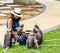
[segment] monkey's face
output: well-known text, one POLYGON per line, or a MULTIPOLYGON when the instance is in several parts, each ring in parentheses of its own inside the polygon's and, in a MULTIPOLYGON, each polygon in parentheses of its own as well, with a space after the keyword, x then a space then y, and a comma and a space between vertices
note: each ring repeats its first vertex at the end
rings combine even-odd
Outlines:
POLYGON ((35 27, 33 30, 34 33, 37 33, 38 31, 37 27, 36 29, 35 27))
POLYGON ((23 26, 20 26, 16 28, 18 36, 19 34, 20 36, 23 30, 23 26))

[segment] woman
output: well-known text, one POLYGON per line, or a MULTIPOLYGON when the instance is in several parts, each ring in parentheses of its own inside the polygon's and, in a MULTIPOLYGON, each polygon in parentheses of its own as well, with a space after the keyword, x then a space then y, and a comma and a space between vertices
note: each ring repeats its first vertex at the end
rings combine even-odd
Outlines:
POLYGON ((21 13, 21 9, 19 8, 15 8, 12 12, 11 10, 11 15, 8 20, 6 25, 7 27, 7 29, 12 30, 12 35, 13 33, 12 37, 17 37, 18 39, 18 35, 15 34, 17 34, 16 30, 17 32, 16 27, 20 26, 19 25, 19 19, 20 21, 22 16, 21 13))

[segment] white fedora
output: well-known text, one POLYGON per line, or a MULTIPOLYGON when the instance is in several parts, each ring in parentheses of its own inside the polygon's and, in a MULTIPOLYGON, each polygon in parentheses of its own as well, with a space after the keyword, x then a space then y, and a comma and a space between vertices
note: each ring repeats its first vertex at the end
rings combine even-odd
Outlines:
POLYGON ((22 17, 21 13, 21 9, 20 8, 16 8, 12 11, 11 12, 12 14, 18 16, 18 17, 22 17))

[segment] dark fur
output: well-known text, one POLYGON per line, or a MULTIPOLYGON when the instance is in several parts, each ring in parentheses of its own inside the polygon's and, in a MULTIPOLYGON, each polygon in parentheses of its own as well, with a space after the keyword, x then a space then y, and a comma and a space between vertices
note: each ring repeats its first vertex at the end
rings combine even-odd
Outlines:
POLYGON ((7 31, 4 38, 4 48, 9 47, 13 46, 12 45, 12 35, 10 31, 7 31))
POLYGON ((19 37, 17 40, 18 43, 20 39, 23 38, 22 34, 24 33, 23 30, 24 25, 23 24, 21 25, 20 26, 16 28, 17 32, 17 34, 19 37))
MULTIPOLYGON (((4 43, 3 47, 6 48, 7 47, 11 47, 12 45, 12 37, 13 39, 12 31, 8 31, 7 29, 7 31, 4 38, 4 43)), ((22 23, 22 25, 18 27, 17 33, 18 35, 22 35, 23 27, 24 25, 22 23)), ((19 41, 19 40, 20 39, 16 40, 19 41)))
MULTIPOLYGON (((26 32, 31 32, 28 36, 27 40, 26 41, 26 46, 29 48, 37 48, 37 45, 42 43, 43 39, 43 34, 38 25, 35 25, 33 29, 33 31, 29 30, 25 31, 26 32), (35 40, 39 40, 38 41, 36 46, 35 40), (32 34, 31 35, 31 33, 32 33, 32 34)), ((22 24, 22 27, 19 27, 18 31, 17 29, 17 34, 20 35, 20 38, 24 37, 22 36, 23 32, 22 33, 23 29, 24 24, 23 26, 22 24)))
POLYGON ((43 40, 43 34, 41 30, 38 25, 35 25, 33 31, 36 35, 36 39, 38 40, 38 44, 41 44, 43 40))
POLYGON ((35 25, 33 29, 33 33, 32 31, 33 34, 29 34, 29 35, 26 41, 26 46, 29 48, 38 48, 38 44, 41 44, 43 40, 43 34, 39 27, 37 26, 39 25, 35 25), (36 39, 37 41, 35 44, 36 39), (37 45, 36 46, 36 44, 37 44, 37 45))
POLYGON ((17 33, 20 37, 22 34, 22 33, 24 25, 22 24, 21 26, 17 27, 17 33))
POLYGON ((29 34, 29 35, 26 41, 26 46, 29 48, 35 48, 34 37, 34 35, 33 34, 29 34))

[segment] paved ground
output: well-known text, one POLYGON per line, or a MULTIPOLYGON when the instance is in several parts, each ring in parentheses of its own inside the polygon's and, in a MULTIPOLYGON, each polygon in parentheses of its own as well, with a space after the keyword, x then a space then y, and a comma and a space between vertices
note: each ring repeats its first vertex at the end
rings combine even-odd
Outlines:
POLYGON ((42 3, 46 5, 46 10, 41 14, 31 19, 20 22, 24 24, 25 24, 25 29, 29 29, 33 28, 34 24, 38 24, 43 31, 56 26, 59 25, 60 25, 60 9, 59 5, 60 7, 60 2, 52 1, 53 0, 50 1, 46 0, 48 1, 44 0, 42 1, 40 0, 42 3))
MULTIPOLYGON (((46 5, 46 10, 41 14, 33 18, 22 21, 20 23, 25 25, 24 30, 31 29, 32 31, 33 26, 36 24, 38 24, 42 31, 52 28, 58 25, 60 25, 60 9, 59 5, 60 7, 60 2, 53 1, 51 0, 52 1, 48 0, 37 0, 40 2, 46 5)), ((5 26, 1 26, 3 27, 0 27, 0 43, 4 43, 2 41, 4 36, 5 30, 5 26)))

